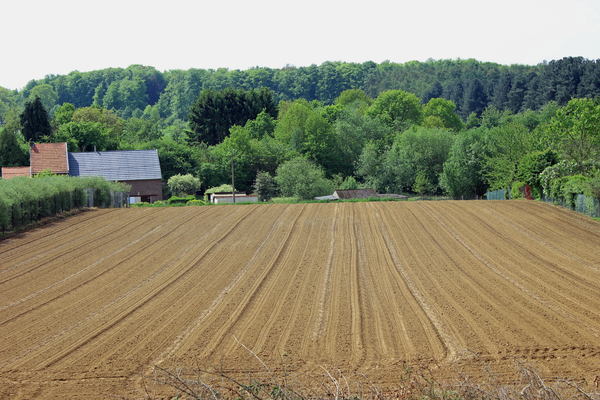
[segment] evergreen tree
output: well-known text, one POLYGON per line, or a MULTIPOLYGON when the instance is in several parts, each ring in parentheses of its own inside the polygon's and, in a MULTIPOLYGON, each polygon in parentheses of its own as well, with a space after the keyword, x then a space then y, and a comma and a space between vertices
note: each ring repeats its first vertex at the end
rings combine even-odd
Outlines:
POLYGON ((20 120, 22 128, 22 133, 26 141, 37 141, 43 137, 51 137, 52 131, 47 111, 43 106, 40 98, 37 96, 31 101, 27 101, 25 104, 25 108, 20 117, 20 120))

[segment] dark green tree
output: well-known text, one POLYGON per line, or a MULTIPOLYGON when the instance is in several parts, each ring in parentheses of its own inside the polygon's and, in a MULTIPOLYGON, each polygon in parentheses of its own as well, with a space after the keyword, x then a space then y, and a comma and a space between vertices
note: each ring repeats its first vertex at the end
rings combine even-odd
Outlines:
POLYGON ((40 98, 37 95, 34 99, 25 103, 25 108, 20 117, 20 121, 22 128, 22 133, 26 141, 38 141, 43 137, 51 137, 52 131, 49 119, 48 114, 42 103, 40 98))
POLYGON ((28 165, 29 160, 29 156, 27 152, 23 150, 19 143, 18 133, 20 126, 15 112, 8 116, 6 123, 0 132, 0 166, 5 167, 11 167, 24 166, 28 165))
POLYGON ((191 109, 188 117, 191 131, 190 139, 196 143, 204 142, 210 145, 221 143, 229 134, 229 129, 235 125, 244 126, 248 120, 255 119, 263 110, 272 117, 277 117, 277 107, 273 100, 271 92, 266 88, 259 91, 245 91, 241 89, 237 90, 230 88, 220 91, 216 91, 211 89, 203 90, 191 109))

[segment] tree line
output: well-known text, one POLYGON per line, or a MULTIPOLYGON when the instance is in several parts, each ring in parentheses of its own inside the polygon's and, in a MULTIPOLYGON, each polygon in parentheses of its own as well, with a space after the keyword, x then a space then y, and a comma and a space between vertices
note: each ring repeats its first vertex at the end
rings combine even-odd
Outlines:
MULTIPOLYGON (((372 69, 362 80, 371 82, 370 90, 337 86, 334 78, 329 85, 306 86, 339 93, 330 101, 312 97, 288 98, 266 86, 259 88, 202 88, 190 103, 182 119, 162 116, 159 107, 172 79, 153 79, 167 85, 164 94, 158 93, 156 102, 137 114, 126 117, 121 111, 98 104, 82 105, 65 102, 49 109, 40 95, 27 98, 21 111, 15 106, 6 112, 0 139, 0 162, 3 166, 26 165, 29 140, 67 142, 70 151, 133 149, 158 149, 164 181, 175 175, 190 174, 201 180, 201 191, 231 181, 231 155, 235 149, 236 187, 246 191, 275 187, 284 195, 307 197, 330 193, 335 188, 371 187, 382 193, 446 194, 455 197, 481 196, 489 189, 529 185, 535 195, 581 192, 595 179, 600 151, 600 108, 593 76, 597 63, 580 58, 566 58, 534 67, 513 66, 506 67, 469 60, 416 62, 404 64, 361 64, 372 69), (416 77, 404 84, 413 86, 414 92, 387 87, 404 76, 416 77)), ((352 64, 329 63, 350 70, 352 64)), ((133 80, 151 76, 139 73, 133 80)), ((300 70, 289 65, 285 71, 300 70)), ((233 71, 221 71, 222 78, 233 71)), ((253 68, 255 74, 266 70, 253 68)))
POLYGON ((573 97, 594 97, 600 95, 600 66, 598 60, 589 60, 582 57, 566 57, 532 66, 520 65, 508 66, 471 59, 413 61, 405 63, 383 62, 379 64, 370 61, 363 63, 329 62, 305 67, 286 66, 279 69, 257 67, 242 71, 223 68, 215 70, 198 69, 161 71, 149 66, 133 65, 126 68, 110 68, 87 72, 74 71, 66 75, 48 75, 42 79, 32 80, 20 91, 0 88, 0 121, 4 121, 12 106, 22 110, 25 102, 38 96, 51 115, 64 103, 71 103, 77 108, 95 105, 114 112, 122 118, 164 119, 167 125, 187 120, 190 108, 202 91, 209 89, 219 91, 229 88, 246 90, 267 88, 272 92, 275 103, 302 98, 310 102, 314 100, 330 105, 346 89, 360 89, 373 99, 385 90, 402 90, 415 94, 424 105, 432 98, 443 98, 454 101, 459 116, 464 120, 474 111, 478 117, 490 105, 501 111, 508 109, 515 113, 527 110, 538 110, 551 100, 563 107, 573 97))

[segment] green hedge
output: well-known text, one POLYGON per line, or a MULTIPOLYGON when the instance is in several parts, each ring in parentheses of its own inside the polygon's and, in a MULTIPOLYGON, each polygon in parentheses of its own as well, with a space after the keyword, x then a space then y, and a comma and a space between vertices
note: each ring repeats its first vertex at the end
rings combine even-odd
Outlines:
POLYGON ((188 197, 181 197, 173 196, 168 200, 167 204, 170 205, 177 205, 179 204, 184 205, 188 202, 192 200, 196 200, 195 196, 191 195, 186 196, 188 197))
POLYGON ((100 177, 43 176, 34 178, 24 177, 17 177, 9 180, 0 178, 0 226, 4 228, 12 224, 12 220, 16 218, 22 221, 31 222, 34 218, 48 216, 61 211, 82 206, 85 202, 87 196, 83 189, 93 188, 100 199, 110 199, 110 191, 129 191, 130 185, 114 182, 109 182, 100 177))

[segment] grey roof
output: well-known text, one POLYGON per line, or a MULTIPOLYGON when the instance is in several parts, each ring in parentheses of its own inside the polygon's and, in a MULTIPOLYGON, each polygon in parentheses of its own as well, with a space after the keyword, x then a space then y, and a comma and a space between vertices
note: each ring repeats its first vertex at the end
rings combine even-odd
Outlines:
POLYGON ((325 196, 321 196, 313 198, 316 200, 324 200, 335 201, 339 199, 337 196, 333 195, 329 195, 325 196))
POLYGON ((365 189, 343 190, 335 190, 333 195, 340 199, 366 199, 370 197, 377 197, 377 194, 375 190, 371 188, 367 188, 365 189))
POLYGON ((127 150, 123 151, 104 151, 94 152, 72 153, 68 154, 70 176, 103 176, 106 180, 115 181, 147 180, 162 179, 157 150, 127 150))

